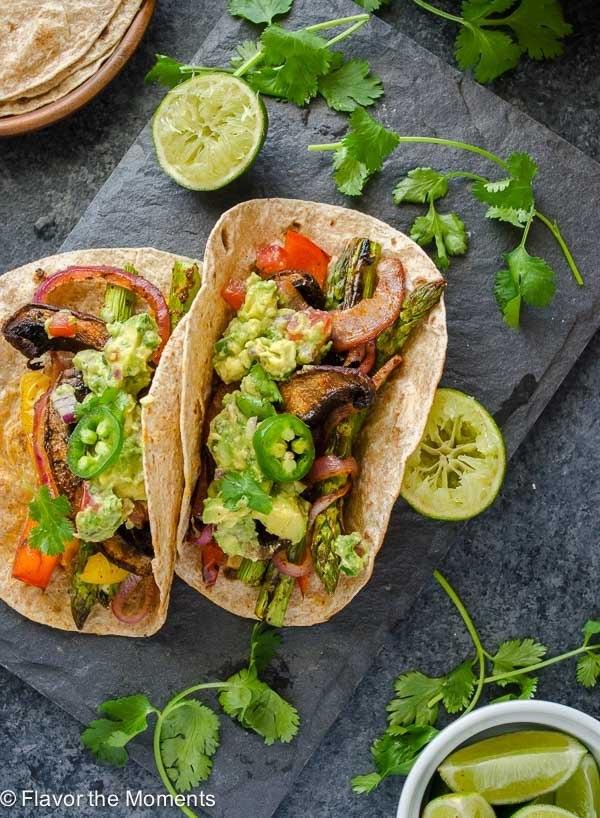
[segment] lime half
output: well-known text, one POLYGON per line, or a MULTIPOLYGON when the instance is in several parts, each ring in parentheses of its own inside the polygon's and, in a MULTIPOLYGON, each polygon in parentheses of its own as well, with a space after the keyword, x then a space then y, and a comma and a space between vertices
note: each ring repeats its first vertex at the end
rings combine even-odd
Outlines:
POLYGON ((551 805, 539 805, 531 804, 513 813, 512 818, 577 818, 574 814, 564 809, 551 805))
POLYGON ((264 103, 246 82, 228 73, 208 71, 193 77, 169 91, 154 115, 152 130, 158 161, 165 172, 181 185, 193 190, 207 191, 219 189, 233 181, 250 167, 262 147, 268 127, 268 118, 264 103))
POLYGON ((475 793, 470 793, 466 794, 455 794, 445 795, 435 799, 428 804, 423 813, 422 818, 495 818, 494 811, 487 801, 480 795, 475 793))
POLYGON ((600 818, 600 777, 597 765, 592 756, 588 754, 583 759, 573 776, 557 790, 555 797, 556 805, 568 810, 581 818, 600 818))
MULTIPOLYGON (((491 805, 514 804, 532 799, 556 789, 566 782, 575 772, 586 752, 585 748, 571 736, 549 731, 522 731, 522 732, 499 735, 462 748, 449 756, 439 769, 442 778, 454 792, 479 792, 491 805)), ((539 805, 540 810, 555 808, 539 805)))
POLYGON ((492 417, 477 400, 457 390, 442 388, 437 390, 422 440, 407 462, 401 495, 417 512, 431 518, 453 521, 469 519, 484 511, 495 499, 503 482, 506 465, 506 453, 502 433, 492 417))

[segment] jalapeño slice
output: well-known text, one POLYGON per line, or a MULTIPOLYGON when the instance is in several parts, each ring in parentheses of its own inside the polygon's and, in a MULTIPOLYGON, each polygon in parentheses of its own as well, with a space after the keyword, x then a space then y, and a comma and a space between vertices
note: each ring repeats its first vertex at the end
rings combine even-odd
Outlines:
POLYGON ((311 431, 305 423, 293 414, 285 413, 268 417, 259 424, 253 436, 253 443, 258 463, 266 477, 277 482, 291 482, 302 479, 309 471, 315 458, 315 450, 311 431))
POLYGON ((123 428, 120 419, 106 406, 98 405, 85 414, 77 424, 70 437, 67 452, 67 462, 70 469, 74 474, 84 479, 89 479, 98 475, 111 465, 119 455, 123 442, 123 428))

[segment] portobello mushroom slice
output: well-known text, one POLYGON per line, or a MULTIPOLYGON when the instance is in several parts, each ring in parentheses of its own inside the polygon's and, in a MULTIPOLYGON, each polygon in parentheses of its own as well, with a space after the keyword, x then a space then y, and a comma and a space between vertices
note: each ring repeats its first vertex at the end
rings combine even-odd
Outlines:
POLYGON ((288 305, 293 308, 302 309, 308 306, 321 310, 325 308, 325 300, 323 291, 313 276, 309 273, 297 270, 285 270, 273 276, 275 280, 284 300, 293 302, 288 305), (292 286, 296 292, 296 298, 293 297, 292 286), (302 306, 295 306, 299 304, 302 306))
MULTIPOLYGON (((64 421, 54 405, 51 394, 46 404, 45 414, 42 420, 44 431, 44 441, 49 463, 55 482, 60 494, 67 496, 73 509, 78 509, 82 484, 81 478, 73 474, 67 464, 67 453, 70 431, 70 426, 64 421)), ((56 387, 65 384, 72 385, 78 400, 82 399, 86 392, 80 373, 72 369, 62 372, 56 383, 56 387)))
POLYGON ((120 568, 140 576, 150 576, 152 573, 152 567, 151 558, 137 549, 134 545, 127 541, 117 533, 100 544, 100 549, 109 560, 120 568))
POLYGON ((2 330, 5 340, 30 360, 38 358, 48 351, 60 351, 77 352, 84 349, 102 349, 108 339, 108 335, 105 322, 92 315, 49 305, 29 304, 22 307, 5 322, 2 330), (70 337, 49 337, 46 328, 46 322, 53 318, 59 312, 68 312, 74 323, 75 334, 70 337))
POLYGON ((331 366, 306 366, 280 387, 285 411, 296 415, 310 426, 316 426, 327 418, 335 408, 345 404, 350 404, 357 409, 364 409, 369 407, 375 399, 375 389, 371 378, 347 367, 331 366))

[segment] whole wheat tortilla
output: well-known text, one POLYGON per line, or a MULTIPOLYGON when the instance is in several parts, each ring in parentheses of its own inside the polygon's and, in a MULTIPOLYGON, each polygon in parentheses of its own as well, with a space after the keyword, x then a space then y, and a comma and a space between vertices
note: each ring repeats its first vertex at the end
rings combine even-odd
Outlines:
MULTIPOLYGON (((187 318, 179 324, 165 348, 142 410, 143 460, 150 526, 155 555, 151 565, 160 595, 154 611, 138 624, 120 623, 109 610, 96 605, 82 629, 85 633, 144 636, 154 633, 165 621, 172 579, 180 501, 183 488, 181 438, 172 418, 180 413, 181 361, 187 318)), ((37 622, 65 630, 76 630, 70 610, 66 571, 57 570, 45 592, 10 577, 16 542, 27 511, 27 503, 34 492, 33 467, 19 419, 19 379, 26 370, 26 359, 0 336, 0 598, 20 613, 37 622)), ((121 266, 128 263, 167 295, 170 285, 173 264, 179 257, 149 248, 81 250, 60 254, 20 267, 0 277, 0 325, 19 307, 29 302, 37 285, 34 276, 37 270, 52 273, 71 265, 83 264, 121 266)), ((58 290, 52 302, 97 314, 102 303, 104 287, 83 283, 58 290)))
POLYGON ((26 113, 61 99, 96 73, 103 63, 107 61, 114 52, 131 24, 143 0, 123 0, 117 11, 93 46, 77 61, 50 80, 30 90, 22 97, 4 102, 0 102, 0 117, 26 113))
POLYGON ((16 99, 51 81, 85 55, 98 39, 110 22, 123 0, 7 0, 0 4, 0 101, 16 99))
MULTIPOLYGON (((183 447, 184 487, 178 537, 177 574, 194 588, 228 611, 253 619, 258 590, 220 575, 211 589, 204 586, 198 548, 185 542, 191 498, 199 468, 202 422, 211 393, 213 345, 225 329, 231 315, 219 293, 231 278, 245 278, 256 257, 257 246, 280 239, 288 227, 306 234, 335 259, 349 239, 363 235, 381 243, 384 252, 399 256, 405 268, 409 291, 418 283, 439 279, 441 274, 423 250, 408 237, 375 218, 352 210, 323 204, 287 199, 264 199, 245 202, 224 213, 215 226, 206 244, 202 288, 189 315, 183 354, 183 394, 181 416, 183 447)), ((371 577, 376 555, 382 544, 392 509, 400 492, 405 464, 421 439, 445 359, 447 340, 444 301, 437 305, 403 350, 404 362, 382 389, 359 438, 356 457, 361 468, 345 510, 346 530, 361 532, 369 557, 366 569, 354 579, 342 574, 336 593, 328 596, 314 572, 304 600, 295 588, 284 624, 289 625, 310 625, 325 621, 349 603, 371 577)))

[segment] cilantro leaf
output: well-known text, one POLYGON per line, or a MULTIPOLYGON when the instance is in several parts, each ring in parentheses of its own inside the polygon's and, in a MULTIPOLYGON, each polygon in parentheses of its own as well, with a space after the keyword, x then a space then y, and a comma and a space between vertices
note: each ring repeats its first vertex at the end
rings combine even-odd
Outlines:
POLYGON ((357 196, 362 194, 365 184, 373 173, 382 169, 385 160, 399 143, 399 136, 373 118, 363 108, 359 107, 351 114, 349 129, 334 153, 334 179, 339 190, 348 195, 357 196))
POLYGON ((577 665, 577 681, 586 688, 591 688, 595 687, 600 676, 600 655, 595 653, 590 652, 585 654, 579 658, 577 665))
POLYGON ((522 700, 529 700, 533 698, 536 692, 538 684, 538 678, 530 675, 524 675, 505 680, 497 684, 503 687, 517 685, 517 692, 509 692, 499 697, 493 699, 494 704, 507 701, 522 700))
POLYGON ((182 63, 166 55, 156 54, 156 61, 154 65, 146 75, 145 80, 146 83, 155 82, 167 87, 172 88, 199 73, 216 70, 214 68, 199 66, 193 66, 182 63))
POLYGON ((252 730, 264 738, 265 744, 270 745, 277 741, 290 742, 298 732, 299 718, 298 711, 265 683, 258 679, 254 668, 242 669, 227 680, 228 686, 219 696, 219 701, 225 713, 248 729, 252 730))
POLYGON ((219 718, 210 708, 194 700, 187 700, 166 713, 162 726, 161 739, 161 753, 169 777, 179 792, 186 792, 208 778, 212 769, 212 757, 215 753, 219 744, 219 718))
POLYGON ((148 725, 147 716, 155 710, 145 695, 135 695, 117 699, 109 700, 100 705, 98 711, 109 718, 93 720, 82 734, 82 743, 98 760, 118 766, 123 766, 128 758, 128 753, 124 746, 137 735, 145 731, 148 725))
MULTIPOLYGON (((498 675, 510 672, 516 669, 530 666, 539 662, 547 654, 547 647, 531 638, 508 640, 502 643, 492 658, 493 662, 493 675, 498 675)), ((505 681, 512 683, 512 680, 505 681)))
POLYGON ((438 705, 429 706, 429 702, 443 691, 444 677, 438 678, 431 678, 418 671, 411 671, 397 678, 394 685, 396 696, 388 705, 389 719, 391 725, 400 725, 405 726, 415 723, 423 725, 432 724, 436 721, 438 713, 438 705))
POLYGON ((582 628, 582 632, 585 638, 585 644, 589 643, 593 636, 600 634, 600 621, 594 620, 588 620, 582 628))
POLYGON ((259 513, 268 514, 272 509, 272 501, 270 496, 253 476, 247 472, 232 472, 227 472, 218 482, 219 491, 227 508, 235 510, 241 501, 246 501, 249 508, 259 513))
POLYGON ((256 56, 260 51, 260 42, 250 40, 246 40, 236 46, 236 55, 230 59, 231 67, 235 70, 248 61, 256 56))
POLYGON ((507 71, 516 67, 520 61, 521 49, 505 32, 479 28, 473 24, 462 28, 457 37, 455 45, 455 57, 460 68, 465 71, 471 69, 477 81, 485 84, 491 82, 507 71))
POLYGON ((289 31, 276 24, 272 24, 261 34, 261 44, 263 51, 263 61, 259 68, 245 75, 245 79, 256 91, 295 103, 300 106, 307 104, 318 93, 319 79, 329 71, 333 55, 328 49, 326 40, 313 33, 305 31, 289 31))
POLYGON ((344 112, 352 112, 359 106, 371 106, 384 92, 381 80, 377 76, 372 74, 369 63, 365 60, 353 59, 345 61, 341 54, 334 53, 330 72, 319 79, 319 92, 333 110, 344 112))
POLYGON ((435 728, 425 725, 411 725, 407 727, 391 726, 372 744, 371 751, 376 771, 366 775, 358 776, 352 779, 352 787, 354 792, 358 794, 367 793, 373 790, 386 778, 392 775, 407 775, 422 749, 439 733, 435 728))
POLYGON ((355 2, 369 12, 373 12, 379 10, 381 7, 389 4, 390 0, 355 0, 355 2))
POLYGON ((31 519, 38 523, 31 530, 28 541, 30 546, 38 550, 43 554, 51 556, 58 555, 64 552, 66 544, 75 537, 73 525, 68 518, 71 512, 71 506, 69 500, 64 496, 52 497, 47 486, 41 486, 36 494, 29 504, 29 512, 31 519))
POLYGON ((410 237, 420 245, 426 247, 435 242, 437 252, 436 262, 440 269, 445 270, 449 267, 449 256, 464 255, 468 248, 468 235, 463 221, 456 213, 440 214, 432 201, 427 214, 416 218, 411 229, 410 237))
POLYGON ((495 283, 495 293, 496 299, 507 325, 515 329, 519 326, 521 303, 523 302, 534 307, 544 307, 551 303, 556 289, 554 272, 543 259, 529 255, 523 246, 519 245, 516 249, 504 256, 509 268, 501 270, 496 274, 495 283))
POLYGON ((565 21, 559 0, 522 0, 521 5, 507 18, 507 23, 515 32, 519 45, 534 59, 540 60, 557 57, 562 54, 564 49, 561 40, 573 31, 572 26, 565 21))
POLYGON ((282 639, 275 629, 267 627, 261 622, 254 624, 251 635, 250 656, 248 666, 255 669, 257 674, 261 674, 272 661, 281 644, 282 639))
POLYGON ((523 227, 527 222, 534 203, 533 180, 537 173, 538 167, 532 157, 525 153, 514 153, 506 160, 510 176, 504 179, 484 182, 476 182, 472 187, 472 192, 480 201, 491 205, 486 215, 490 218, 494 218, 509 222, 519 227, 523 227))
POLYGON ((471 660, 467 660, 452 671, 445 679, 442 686, 443 702, 444 706, 449 714, 459 713, 467 707, 471 699, 475 685, 475 676, 472 669, 472 664, 471 660))
POLYGON ((256 24, 271 24, 275 17, 289 12, 293 4, 293 0, 229 0, 228 11, 233 16, 238 16, 256 24))
POLYGON ((404 202, 416 204, 423 204, 427 202, 435 201, 446 196, 448 192, 448 181, 446 175, 428 167, 419 167, 409 171, 407 175, 398 182, 393 192, 393 201, 398 205, 404 202))

